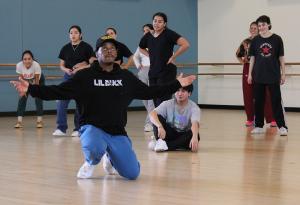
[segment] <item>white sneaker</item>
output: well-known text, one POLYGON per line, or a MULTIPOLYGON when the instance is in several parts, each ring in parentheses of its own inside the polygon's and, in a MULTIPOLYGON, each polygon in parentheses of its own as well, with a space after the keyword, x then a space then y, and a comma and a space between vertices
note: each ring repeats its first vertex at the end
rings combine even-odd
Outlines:
POLYGON ((259 127, 255 127, 251 132, 251 134, 260 134, 264 133, 264 129, 259 127))
POLYGON ((116 170, 112 165, 107 155, 107 153, 105 153, 102 158, 103 160, 103 168, 106 174, 113 175, 117 174, 117 171, 116 170))
POLYGON ((280 136, 287 136, 288 132, 288 131, 285 127, 281 127, 279 130, 280 136))
POLYGON ((159 152, 165 151, 169 149, 168 148, 167 145, 165 141, 161 139, 158 139, 156 142, 156 144, 154 150, 154 151, 159 152))
POLYGON ((150 132, 153 131, 153 126, 150 124, 146 124, 144 127, 144 131, 146 132, 150 132))
POLYGON ((152 151, 155 151, 156 141, 154 136, 151 136, 151 139, 148 144, 148 149, 152 151))
POLYGON ((96 165, 91 165, 87 162, 85 161, 83 165, 80 168, 77 174, 77 178, 86 179, 91 177, 93 173, 95 166, 96 165))
POLYGON ((57 136, 65 136, 66 134, 66 133, 61 131, 60 129, 56 129, 53 133, 52 135, 57 136))
POLYGON ((77 131, 73 131, 71 135, 73 137, 79 137, 79 132, 77 131))

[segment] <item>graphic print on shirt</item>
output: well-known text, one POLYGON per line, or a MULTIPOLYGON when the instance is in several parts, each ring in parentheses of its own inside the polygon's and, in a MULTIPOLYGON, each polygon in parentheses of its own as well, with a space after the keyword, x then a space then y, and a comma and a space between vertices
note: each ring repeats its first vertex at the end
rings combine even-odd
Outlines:
POLYGON ((185 130, 185 128, 186 128, 188 124, 188 120, 187 116, 179 114, 177 111, 174 114, 174 127, 178 129, 179 130, 185 130))
POLYGON ((21 75, 24 77, 22 78, 27 79, 33 79, 34 77, 34 73, 25 73, 21 75))
POLYGON ((263 43, 260 47, 260 55, 263 57, 268 57, 272 56, 272 52, 273 48, 272 45, 271 45, 268 43, 263 43))
POLYGON ((119 80, 106 80, 98 79, 94 79, 94 86, 103 87, 116 87, 123 86, 122 80, 121 79, 119 80))

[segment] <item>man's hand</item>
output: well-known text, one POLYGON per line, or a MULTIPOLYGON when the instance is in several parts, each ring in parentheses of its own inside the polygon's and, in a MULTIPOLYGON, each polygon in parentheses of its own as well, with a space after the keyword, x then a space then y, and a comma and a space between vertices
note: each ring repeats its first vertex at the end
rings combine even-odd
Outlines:
POLYGON ((25 96, 27 91, 28 91, 29 83, 25 80, 20 77, 19 76, 19 81, 10 81, 11 85, 12 83, 13 85, 16 89, 18 92, 20 96, 25 96))
POLYGON ((184 77, 183 76, 182 72, 177 78, 177 79, 180 83, 182 87, 185 87, 191 84, 192 84, 192 83, 196 78, 196 76, 194 75, 192 75, 184 77))
POLYGON ((199 141, 198 143, 198 137, 197 136, 193 136, 190 142, 189 146, 193 152, 197 152, 198 150, 198 145, 199 141))

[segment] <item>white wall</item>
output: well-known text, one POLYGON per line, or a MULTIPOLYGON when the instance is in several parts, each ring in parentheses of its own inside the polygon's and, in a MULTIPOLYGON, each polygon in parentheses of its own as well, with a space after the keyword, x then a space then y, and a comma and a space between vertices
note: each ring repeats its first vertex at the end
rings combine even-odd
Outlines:
MULTIPOLYGON (((250 1, 242 0, 198 0, 198 62, 237 62, 235 56, 235 52, 240 42, 248 36, 248 30, 250 22, 255 21, 257 17, 264 14, 270 16, 273 28, 272 32, 279 34, 283 39, 285 47, 285 56, 287 62, 300 62, 300 29, 299 25, 300 17, 300 0, 254 0, 250 1)), ((211 76, 203 77, 201 76, 199 80, 199 95, 198 104, 205 104, 230 105, 243 105, 241 86, 241 76, 229 76, 221 77, 211 76)), ((289 77, 286 84, 282 88, 283 98, 285 106, 290 107, 300 107, 300 77, 289 77)), ((213 71, 222 72, 242 72, 241 66, 211 67, 205 67, 199 67, 199 72, 213 71)), ((287 67, 288 72, 300 73, 300 66, 287 67)))

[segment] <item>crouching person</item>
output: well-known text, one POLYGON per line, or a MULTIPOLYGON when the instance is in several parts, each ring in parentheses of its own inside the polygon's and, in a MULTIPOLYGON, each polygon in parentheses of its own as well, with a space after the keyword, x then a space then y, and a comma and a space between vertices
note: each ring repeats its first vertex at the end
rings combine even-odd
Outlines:
POLYGON ((157 107, 150 113, 150 117, 151 121, 154 125, 154 135, 153 140, 149 142, 148 147, 152 150, 158 152, 170 150, 190 150, 196 152, 198 149, 198 144, 200 140, 199 130, 200 122, 200 109, 196 103, 189 99, 192 93, 193 89, 192 83, 191 85, 184 87, 178 89, 175 94, 175 98, 170 100, 165 101, 157 107))

